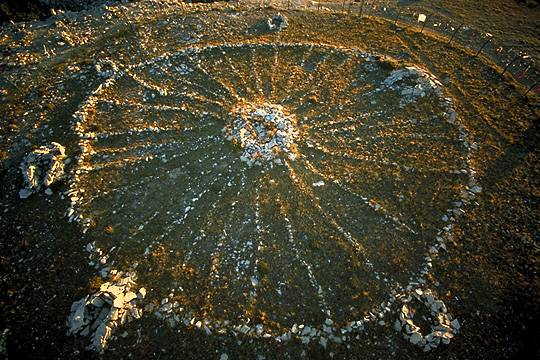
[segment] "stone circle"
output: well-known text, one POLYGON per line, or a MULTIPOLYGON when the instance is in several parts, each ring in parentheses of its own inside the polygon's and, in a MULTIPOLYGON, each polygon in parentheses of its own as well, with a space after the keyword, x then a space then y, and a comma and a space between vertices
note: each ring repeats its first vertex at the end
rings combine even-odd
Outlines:
POLYGON ((73 117, 81 151, 68 190, 71 202, 67 215, 86 229, 114 228, 114 252, 104 248, 99 269, 110 268, 112 263, 136 263, 128 271, 136 272, 138 264, 162 249, 179 255, 169 283, 151 284, 139 273, 145 287, 160 286, 172 295, 144 308, 173 326, 195 327, 208 334, 227 333, 285 341, 295 338, 306 344, 347 343, 370 324, 384 324, 398 300, 425 285, 432 264, 452 233, 453 224, 479 188, 469 161, 473 146, 443 85, 427 70, 354 49, 304 43, 244 44, 193 47, 128 67, 115 65, 73 117))

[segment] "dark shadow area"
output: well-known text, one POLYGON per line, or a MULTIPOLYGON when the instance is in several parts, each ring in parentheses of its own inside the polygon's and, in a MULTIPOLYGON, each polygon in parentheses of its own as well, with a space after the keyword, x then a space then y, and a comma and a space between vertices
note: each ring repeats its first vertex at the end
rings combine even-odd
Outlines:
POLYGON ((17 22, 22 21, 43 20, 51 16, 55 10, 68 11, 80 11, 90 7, 107 3, 116 3, 121 1, 119 0, 111 0, 107 1, 103 0, 2 0, 0 3, 0 25, 10 21, 17 22))
POLYGON ((494 161, 486 172, 486 173, 491 175, 487 178, 483 180, 486 187, 490 187, 496 184, 500 180, 508 177, 530 152, 537 151, 540 140, 540 127, 538 122, 527 129, 522 135, 519 140, 508 146, 503 155, 498 158, 494 161))
POLYGON ((269 33, 268 25, 266 21, 262 19, 262 21, 256 23, 249 28, 246 33, 247 35, 256 36, 260 36, 269 33))
POLYGON ((0 24, 10 21, 15 21, 13 22, 40 19, 44 19, 51 16, 50 8, 42 4, 40 1, 34 0, 23 1, 19 0, 4 0, 0 5, 0 24))
POLYGON ((525 6, 531 8, 535 8, 540 5, 540 0, 516 0, 517 3, 525 6))

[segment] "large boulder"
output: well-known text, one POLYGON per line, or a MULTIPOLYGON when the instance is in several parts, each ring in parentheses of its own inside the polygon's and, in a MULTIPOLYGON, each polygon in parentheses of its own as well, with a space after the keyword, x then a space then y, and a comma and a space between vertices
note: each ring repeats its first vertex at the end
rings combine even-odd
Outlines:
POLYGON ((20 198, 26 198, 34 193, 38 192, 43 188, 47 188, 64 176, 64 171, 65 147, 53 141, 50 145, 39 147, 27 155, 20 164, 20 168, 23 176, 24 188, 19 191, 20 198))
POLYGON ((273 16, 273 17, 268 19, 267 22, 268 30, 273 31, 281 31, 285 29, 288 25, 288 23, 287 18, 283 15, 278 13, 278 14, 273 16))

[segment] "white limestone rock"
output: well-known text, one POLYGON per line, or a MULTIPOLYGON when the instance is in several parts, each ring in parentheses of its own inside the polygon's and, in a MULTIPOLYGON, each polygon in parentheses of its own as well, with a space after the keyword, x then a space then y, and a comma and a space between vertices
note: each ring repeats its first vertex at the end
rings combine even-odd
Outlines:
POLYGON ((20 164, 20 168, 23 176, 24 188, 19 191, 19 195, 21 199, 28 198, 30 195, 39 191, 43 188, 47 188, 64 176, 64 171, 65 147, 52 141, 51 145, 43 146, 36 149, 27 155, 20 164))

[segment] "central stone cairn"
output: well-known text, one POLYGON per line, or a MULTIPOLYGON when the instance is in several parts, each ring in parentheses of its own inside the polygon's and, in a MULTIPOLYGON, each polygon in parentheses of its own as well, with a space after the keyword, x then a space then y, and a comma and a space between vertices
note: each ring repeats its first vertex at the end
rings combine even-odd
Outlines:
POLYGON ((243 104, 235 107, 232 111, 233 116, 230 124, 226 125, 223 131, 229 140, 243 149, 240 159, 245 162, 250 166, 254 165, 273 164, 284 165, 283 157, 293 160, 297 159, 298 153, 295 144, 295 140, 299 135, 296 118, 292 115, 287 114, 285 109, 279 105, 264 103, 262 104, 243 104))

